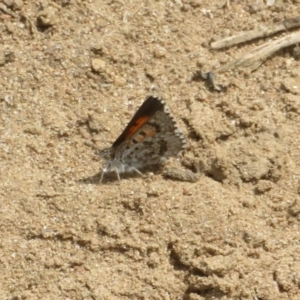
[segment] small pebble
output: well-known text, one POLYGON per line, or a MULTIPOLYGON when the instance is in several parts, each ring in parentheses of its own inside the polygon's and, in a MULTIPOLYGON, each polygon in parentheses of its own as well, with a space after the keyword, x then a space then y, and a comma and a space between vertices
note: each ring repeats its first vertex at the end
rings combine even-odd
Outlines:
POLYGON ((0 66, 3 66, 6 62, 5 53, 3 48, 1 46, 0 49, 0 66))
POLYGON ((11 2, 13 3, 12 4, 11 8, 14 10, 20 10, 24 4, 22 0, 15 0, 11 2))
POLYGON ((126 79, 120 76, 116 75, 114 78, 114 82, 115 86, 123 86, 127 83, 126 79))
POLYGON ((34 135, 41 135, 43 131, 42 127, 41 127, 38 125, 34 126, 31 126, 25 129, 24 130, 25 133, 28 133, 34 135))
POLYGON ((37 19, 39 26, 45 27, 49 27, 54 25, 59 22, 58 13, 58 9, 50 6, 46 8, 39 14, 39 15, 37 19))
POLYGON ((198 181, 199 177, 200 177, 199 174, 194 173, 188 170, 184 170, 176 168, 168 168, 164 173, 163 175, 168 178, 175 180, 189 182, 195 183, 194 182, 198 181))
POLYGON ((271 190, 274 186, 274 185, 271 181, 265 180, 260 180, 257 184, 255 188, 255 192, 258 194, 263 194, 271 190))
POLYGON ((93 71, 96 72, 100 72, 104 70, 105 70, 106 66, 106 62, 103 60, 98 58, 91 60, 91 66, 93 71))
POLYGON ((260 2, 256 2, 258 3, 255 3, 251 5, 250 4, 249 11, 252 14, 256 13, 265 9, 267 7, 263 4, 265 3, 260 2))
POLYGON ((300 60, 300 48, 297 44, 296 48, 295 46, 292 53, 294 59, 296 60, 300 60))
POLYGON ((192 7, 188 4, 183 4, 182 8, 180 9, 185 12, 186 12, 190 10, 191 8, 192 7))
POLYGON ((200 7, 202 4, 202 0, 191 0, 189 4, 194 8, 200 7))
POLYGON ((161 46, 156 46, 154 50, 154 57, 157 58, 161 58, 165 56, 166 56, 167 51, 166 50, 166 49, 161 46))

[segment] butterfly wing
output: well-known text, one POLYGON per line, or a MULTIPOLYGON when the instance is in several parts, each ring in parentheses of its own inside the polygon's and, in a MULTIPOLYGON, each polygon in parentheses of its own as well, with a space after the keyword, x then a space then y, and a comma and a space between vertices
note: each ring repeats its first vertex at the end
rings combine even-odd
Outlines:
POLYGON ((146 123, 147 123, 150 118, 157 113, 157 112, 162 110, 164 106, 164 102, 162 102, 159 98, 151 96, 149 96, 143 103, 131 120, 122 133, 113 144, 112 147, 116 149, 120 145, 127 140, 128 140, 146 123))
POLYGON ((115 149, 115 158, 125 164, 130 164, 137 168, 153 164, 158 164, 166 160, 166 158, 177 155, 180 152, 188 145, 181 131, 179 130, 175 121, 164 101, 158 98, 152 97, 148 97, 124 131, 114 144, 113 147, 118 146, 115 149), (147 108, 151 108, 152 115, 150 115, 149 110, 144 111, 145 106, 147 108), (120 143, 121 136, 125 137, 124 141, 120 143), (140 121, 144 117, 148 119, 144 122, 140 121), (136 126, 133 131, 132 126, 136 126))

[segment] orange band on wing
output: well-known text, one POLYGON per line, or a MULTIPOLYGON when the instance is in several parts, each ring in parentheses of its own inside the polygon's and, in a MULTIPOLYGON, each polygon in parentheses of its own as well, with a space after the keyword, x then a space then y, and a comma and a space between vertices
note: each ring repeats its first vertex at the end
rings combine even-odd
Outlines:
POLYGON ((149 120, 149 116, 145 116, 138 118, 133 126, 128 129, 128 132, 126 132, 126 138, 129 138, 130 137, 136 132, 149 120))

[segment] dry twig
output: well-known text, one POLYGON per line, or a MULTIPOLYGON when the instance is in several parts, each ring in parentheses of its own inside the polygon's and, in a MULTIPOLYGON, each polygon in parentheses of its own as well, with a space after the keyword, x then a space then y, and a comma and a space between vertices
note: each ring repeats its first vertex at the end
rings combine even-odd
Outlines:
POLYGON ((274 34, 281 31, 290 29, 298 27, 300 27, 300 16, 294 18, 292 18, 263 28, 245 32, 240 33, 231 37, 228 37, 211 43, 211 45, 210 45, 212 49, 219 49, 228 47, 249 41, 257 38, 266 37, 274 34))
POLYGON ((221 73, 230 70, 230 69, 241 68, 241 67, 250 69, 251 72, 256 69, 269 57, 279 50, 295 44, 300 43, 300 32, 295 32, 289 35, 270 42, 264 44, 259 46, 252 51, 234 61, 227 64, 219 68, 216 72, 221 73))

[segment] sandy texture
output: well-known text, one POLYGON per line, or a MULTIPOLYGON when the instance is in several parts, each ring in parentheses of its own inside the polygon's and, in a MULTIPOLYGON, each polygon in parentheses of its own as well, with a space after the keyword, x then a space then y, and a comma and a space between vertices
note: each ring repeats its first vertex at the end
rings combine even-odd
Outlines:
POLYGON ((182 299, 186 300, 219 299, 300 299, 300 199, 299 195, 300 163, 300 62, 292 57, 292 48, 277 54, 252 73, 241 71, 218 75, 215 80, 227 88, 226 92, 218 92, 208 88, 204 82, 192 79, 196 70, 210 71, 250 50, 265 41, 261 40, 220 51, 212 51, 208 46, 212 38, 227 36, 300 14, 300 1, 276 1, 275 6, 254 11, 246 1, 230 1, 231 7, 224 7, 222 1, 195 0, 179 1, 79 1, 71 0, 43 1, 2 0, 0 4, 1 45, 0 50, 0 133, 0 158, 1 185, 0 194, 0 299, 182 299), (179 160, 171 159, 165 167, 145 172, 145 177, 125 175, 119 185, 114 176, 108 176, 103 184, 98 183, 101 163, 96 150, 109 146, 116 139, 146 96, 156 93, 165 99, 189 142, 189 147, 179 160))

